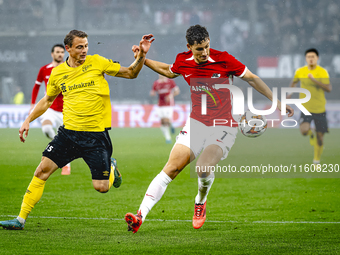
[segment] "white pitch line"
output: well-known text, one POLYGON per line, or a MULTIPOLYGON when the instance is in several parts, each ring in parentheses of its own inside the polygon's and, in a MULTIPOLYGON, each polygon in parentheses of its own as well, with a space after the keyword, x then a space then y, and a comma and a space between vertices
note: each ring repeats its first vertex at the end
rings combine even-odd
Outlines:
MULTIPOLYGON (((215 223, 223 223, 254 224, 340 224, 340 222, 326 222, 302 221, 298 222, 292 221, 224 221, 206 220, 206 222, 215 223)), ((44 219, 56 219, 77 220, 105 220, 120 221, 124 221, 124 219, 122 218, 97 218, 75 217, 65 217, 43 216, 29 216, 29 218, 44 219)), ((145 221, 153 221, 174 222, 192 222, 192 220, 179 220, 163 219, 148 219, 145 221)), ((0 215, 1 219, 3 217, 16 217, 18 216, 10 215, 0 215)))

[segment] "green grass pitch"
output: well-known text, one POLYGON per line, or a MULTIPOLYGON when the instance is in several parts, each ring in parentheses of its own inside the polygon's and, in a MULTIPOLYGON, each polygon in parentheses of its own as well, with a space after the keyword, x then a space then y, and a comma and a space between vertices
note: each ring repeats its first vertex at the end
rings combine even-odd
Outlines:
MULTIPOLYGON (((71 176, 61 176, 59 169, 47 182, 43 196, 30 215, 23 231, 11 231, 0 229, 0 254, 212 254, 340 254, 340 179, 334 178, 216 178, 208 197, 207 208, 207 221, 200 230, 193 229, 191 221, 193 214, 194 201, 197 191, 197 179, 193 178, 188 167, 170 184, 162 199, 149 214, 138 233, 127 232, 127 227, 123 218, 126 212, 136 212, 149 184, 162 168, 167 160, 172 145, 166 144, 159 129, 116 129, 110 131, 119 168, 123 176, 122 186, 118 189, 112 188, 107 194, 100 194, 93 189, 90 172, 86 164, 80 159, 71 163, 71 176)), ((25 144, 19 143, 18 129, 0 129, 1 138, 0 147, 0 220, 11 219, 18 214, 24 193, 40 160, 41 154, 48 142, 39 129, 32 129, 25 144)), ((244 137, 239 133, 236 142, 227 159, 229 164, 237 166, 267 163, 275 165, 303 164, 312 162, 313 150, 306 137, 302 137, 297 129, 268 129, 263 136, 253 139, 244 137)), ((325 147, 321 163, 340 164, 340 129, 332 129, 325 137, 325 147)))

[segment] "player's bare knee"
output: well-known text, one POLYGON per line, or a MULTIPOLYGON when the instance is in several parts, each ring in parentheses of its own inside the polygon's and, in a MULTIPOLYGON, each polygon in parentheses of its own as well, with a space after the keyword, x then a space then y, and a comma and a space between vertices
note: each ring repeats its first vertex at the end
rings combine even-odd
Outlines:
POLYGON ((174 179, 182 170, 183 169, 178 166, 178 165, 174 163, 168 162, 163 169, 163 170, 170 178, 174 179))
POLYGON ((215 171, 215 166, 211 166, 210 164, 202 164, 200 165, 196 165, 195 170, 200 178, 204 178, 208 177, 211 173, 215 171))
POLYGON ((34 173, 34 176, 39 178, 42 174, 43 172, 43 168, 42 170, 41 164, 39 164, 36 169, 34 173))
POLYGON ((101 193, 107 193, 109 189, 109 188, 107 183, 101 183, 99 184, 94 184, 94 186, 95 190, 101 193))
POLYGON ((52 173, 51 169, 48 165, 44 164, 41 163, 43 162, 41 162, 36 169, 35 174, 34 172, 34 176, 38 178, 43 180, 47 180, 51 174, 52 173))
POLYGON ((305 136, 309 135, 308 134, 308 131, 310 130, 301 130, 303 129, 300 130, 302 135, 305 136))
POLYGON ((108 192, 108 188, 100 187, 95 187, 95 190, 101 193, 107 193, 108 192))
POLYGON ((309 135, 308 134, 308 133, 310 129, 310 124, 308 122, 304 122, 302 123, 301 123, 300 127, 300 131, 303 136, 309 135))
POLYGON ((103 193, 107 193, 108 191, 108 189, 96 189, 98 192, 103 193))

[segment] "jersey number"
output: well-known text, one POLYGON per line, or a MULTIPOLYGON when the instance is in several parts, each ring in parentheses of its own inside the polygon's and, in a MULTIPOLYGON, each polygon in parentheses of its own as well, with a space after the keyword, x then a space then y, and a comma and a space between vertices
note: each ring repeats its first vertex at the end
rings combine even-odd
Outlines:
POLYGON ((46 151, 51 152, 53 148, 53 146, 49 145, 46 147, 46 151))

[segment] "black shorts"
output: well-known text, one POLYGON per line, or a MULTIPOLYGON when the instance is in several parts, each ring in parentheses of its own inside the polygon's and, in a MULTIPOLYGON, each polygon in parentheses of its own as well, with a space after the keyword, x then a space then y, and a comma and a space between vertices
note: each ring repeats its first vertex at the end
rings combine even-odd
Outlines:
POLYGON ((326 112, 317 114, 313 113, 310 114, 312 115, 306 115, 301 112, 300 120, 300 124, 303 124, 301 123, 305 122, 311 123, 312 120, 314 120, 316 131, 317 132, 325 133, 328 132, 328 125, 326 116, 326 112))
POLYGON ((110 168, 111 166, 112 144, 107 130, 100 132, 89 132, 68 130, 61 126, 58 130, 57 134, 51 142, 47 146, 43 152, 43 156, 47 157, 57 164, 59 168, 61 168, 75 159, 79 158, 83 158, 91 170, 92 179, 97 180, 104 180, 109 179, 110 168))

